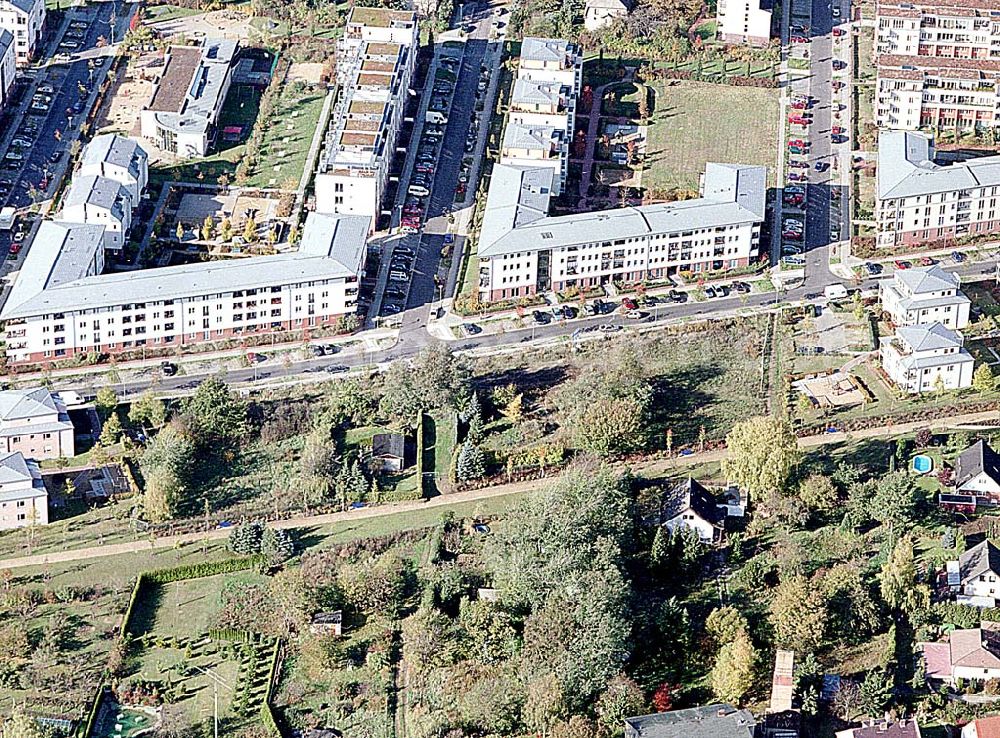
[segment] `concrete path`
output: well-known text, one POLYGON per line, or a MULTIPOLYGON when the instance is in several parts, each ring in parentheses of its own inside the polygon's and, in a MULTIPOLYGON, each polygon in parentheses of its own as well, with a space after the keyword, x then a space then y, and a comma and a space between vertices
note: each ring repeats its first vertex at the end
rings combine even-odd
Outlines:
MULTIPOLYGON (((446 509, 456 504, 531 492, 551 482, 554 477, 548 477, 444 495, 427 500, 398 503, 328 514, 296 517, 274 523, 274 527, 285 529, 322 526, 351 521, 389 516, 436 508, 446 509)), ((10 569, 87 560, 144 551, 168 549, 194 542, 226 539, 232 529, 214 529, 185 534, 4 559, 0 559, 0 569, 10 569)), ((935 430, 953 429, 996 428, 1000 422, 997 413, 991 411, 954 416, 930 421, 919 421, 844 433, 822 434, 799 439, 800 448, 805 449, 866 438, 890 437, 908 434, 923 428, 935 430)), ((723 448, 682 456, 653 459, 636 463, 615 465, 621 469, 628 467, 633 473, 644 476, 660 476, 678 468, 724 460, 728 451, 723 448)))

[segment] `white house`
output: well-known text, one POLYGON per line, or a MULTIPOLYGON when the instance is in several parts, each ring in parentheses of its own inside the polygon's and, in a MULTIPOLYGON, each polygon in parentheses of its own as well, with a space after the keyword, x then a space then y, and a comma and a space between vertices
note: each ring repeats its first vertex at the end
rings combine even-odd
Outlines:
POLYGON ((557 195, 561 192, 567 177, 568 145, 564 130, 544 125, 521 124, 508 121, 502 141, 500 153, 500 164, 512 166, 535 167, 551 167, 555 173, 553 180, 553 194, 557 195))
POLYGON ((903 326, 897 328, 894 336, 880 338, 880 358, 883 369, 892 381, 905 391, 913 394, 934 391, 939 388, 948 389, 958 389, 970 387, 972 383, 974 359, 964 347, 964 338, 961 334, 938 323, 926 325, 903 326))
POLYGON ((87 175, 75 177, 64 201, 61 219, 69 222, 104 226, 104 248, 115 251, 122 249, 132 222, 132 211, 135 203, 128 189, 118 181, 104 176, 87 175))
POLYGON ((24 457, 19 451, 0 456, 0 530, 7 530, 35 525, 44 525, 48 523, 48 497, 37 463, 24 457))
POLYGON ((77 177, 90 176, 104 177, 117 181, 130 193, 133 203, 137 203, 148 182, 148 154, 136 140, 116 134, 102 134, 91 140, 84 149, 81 164, 76 174, 77 177))
POLYGON ((962 728, 961 738, 992 738, 996 736, 1000 736, 1000 716, 990 716, 983 718, 978 718, 969 723, 962 728))
POLYGON ((720 505, 711 493, 690 476, 686 481, 666 493, 663 499, 660 518, 663 526, 672 532, 681 527, 691 528, 697 532, 701 541, 705 543, 714 543, 721 538, 727 513, 725 505, 720 505))
POLYGON ((621 0, 587 0, 585 5, 584 20, 585 30, 594 31, 611 24, 618 18, 627 16, 630 8, 621 0))
POLYGON ((985 440, 979 440, 960 454, 955 460, 953 482, 956 493, 988 498, 991 502, 1000 502, 1000 458, 985 440))
POLYGON ((960 280, 957 274, 948 272, 936 265, 896 271, 891 279, 882 280, 878 288, 882 307, 896 326, 923 324, 938 322, 948 328, 957 330, 966 327, 969 322, 970 300, 959 290, 960 280))
POLYGON ((717 10, 718 38, 727 43, 745 43, 758 46, 765 46, 770 42, 771 30, 772 3, 768 0, 719 0, 717 10))
POLYGON ((920 644, 924 659, 926 676, 931 679, 938 679, 951 684, 957 679, 981 681, 1000 678, 1000 623, 987 621, 983 621, 979 628, 953 630, 946 642, 920 644))
POLYGON ((74 428, 68 414, 66 406, 59 395, 43 387, 0 391, 0 453, 9 454, 17 452, 36 460, 75 456, 74 428))
POLYGON ((0 28, 0 112, 7 106, 16 77, 16 55, 13 35, 5 29, 0 28))
POLYGON ((0 28, 9 31, 14 37, 14 45, 16 64, 20 67, 27 66, 35 54, 45 22, 46 14, 45 0, 0 0, 0 28))
POLYGON ((960 555, 958 562, 958 586, 952 585, 958 602, 978 607, 995 607, 1000 587, 1000 550, 989 541, 983 541, 960 555))

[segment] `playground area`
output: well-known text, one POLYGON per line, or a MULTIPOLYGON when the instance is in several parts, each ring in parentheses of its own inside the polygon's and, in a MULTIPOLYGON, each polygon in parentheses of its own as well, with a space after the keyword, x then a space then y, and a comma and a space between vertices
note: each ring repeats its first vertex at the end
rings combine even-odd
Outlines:
POLYGON ((853 375, 837 371, 830 374, 806 378, 793 383, 792 387, 812 399, 816 407, 823 408, 842 408, 851 407, 862 404, 866 398, 866 394, 858 379, 853 375))

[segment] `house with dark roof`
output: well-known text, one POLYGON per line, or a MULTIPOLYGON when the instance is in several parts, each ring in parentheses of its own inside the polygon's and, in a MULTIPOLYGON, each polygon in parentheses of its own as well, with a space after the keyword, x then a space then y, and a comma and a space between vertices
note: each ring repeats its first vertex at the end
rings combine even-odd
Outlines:
POLYGON ((994 607, 1000 590, 1000 551, 991 541, 984 541, 960 554, 958 562, 958 582, 957 587, 950 581, 956 591, 956 598, 960 603, 981 607, 994 607))
POLYGON ((836 732, 836 738, 922 738, 918 723, 913 719, 883 720, 873 720, 868 723, 864 723, 859 727, 844 730, 836 732))
POLYGON ((724 703, 715 703, 694 708, 658 713, 650 715, 625 718, 624 738, 755 738, 755 720, 749 712, 724 703))
POLYGON ((404 435, 399 433, 381 433, 373 435, 372 442, 372 458, 380 464, 382 470, 391 473, 399 472, 406 468, 406 440, 404 435))
POLYGON ((958 679, 983 681, 1000 678, 1000 622, 982 621, 980 628, 964 629, 956 629, 949 634, 948 641, 918 644, 924 659, 926 678, 952 683, 958 679))
POLYGON ((985 440, 979 440, 960 454, 955 460, 953 482, 956 493, 973 495, 986 498, 990 501, 1000 503, 1000 457, 985 440))
POLYGON ((711 493, 697 481, 690 478, 666 492, 662 501, 660 519, 663 526, 672 532, 681 527, 686 527, 696 531, 701 541, 707 543, 715 543, 721 539, 727 514, 725 505, 719 503, 711 493))
POLYGON ((327 635, 331 634, 340 637, 342 634, 342 611, 336 610, 337 611, 319 612, 313 615, 309 628, 310 633, 317 635, 327 635))

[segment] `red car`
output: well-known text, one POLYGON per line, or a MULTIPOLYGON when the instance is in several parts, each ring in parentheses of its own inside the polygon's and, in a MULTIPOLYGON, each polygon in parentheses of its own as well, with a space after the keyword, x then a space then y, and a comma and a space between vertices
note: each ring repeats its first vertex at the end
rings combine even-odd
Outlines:
POLYGON ((807 106, 806 102, 800 101, 795 101, 791 103, 791 108, 797 110, 804 110, 807 106))
POLYGON ((19 253, 21 247, 20 243, 13 243, 10 245, 9 252, 11 255, 15 255, 19 253))
POLYGON ((788 240, 796 241, 800 241, 803 239, 803 235, 801 231, 786 230, 782 232, 782 237, 788 240))
POLYGON ((919 261, 920 265, 925 266, 930 266, 936 263, 935 259, 926 256, 920 258, 919 261))
POLYGON ((793 139, 788 141, 788 146, 804 147, 808 144, 800 139, 793 139))
POLYGON ((792 43, 809 43, 809 38, 802 36, 794 35, 789 38, 792 43))
POLYGON ((625 310, 629 311, 636 310, 638 307, 637 303, 631 298, 627 297, 622 299, 622 305, 625 310))
POLYGON ((902 270, 909 269, 911 266, 910 262, 903 260, 898 260, 894 262, 895 268, 902 270))
POLYGON ((845 128, 841 126, 832 126, 831 130, 831 134, 836 135, 841 135, 845 133, 845 128))
POLYGON ((845 30, 839 27, 834 27, 833 32, 834 37, 841 37, 845 35, 845 30))

